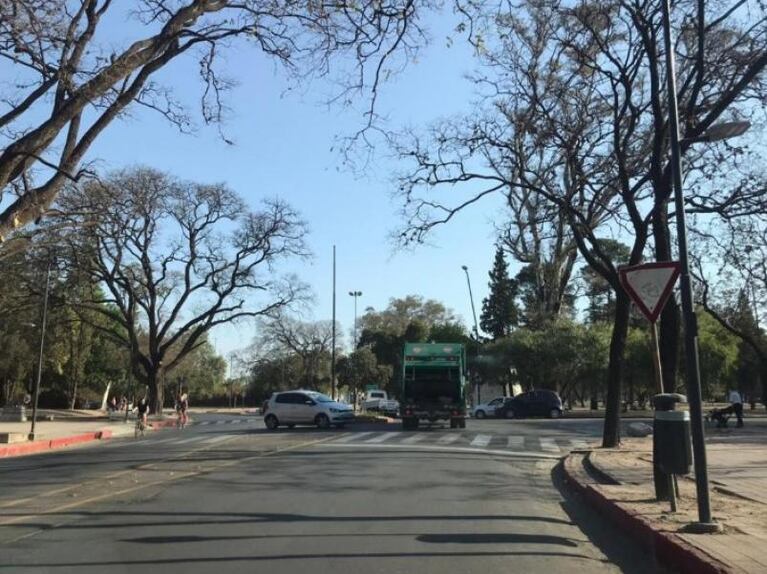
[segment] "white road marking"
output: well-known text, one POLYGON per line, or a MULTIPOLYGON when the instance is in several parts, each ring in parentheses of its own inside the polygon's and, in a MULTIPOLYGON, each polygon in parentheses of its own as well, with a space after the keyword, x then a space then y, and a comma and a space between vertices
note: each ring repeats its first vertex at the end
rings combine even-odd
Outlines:
POLYGON ((204 440, 205 440, 206 436, 196 436, 192 437, 176 441, 175 440, 175 445, 188 444, 186 443, 197 442, 204 440))
POLYGON ((225 435, 223 436, 217 436, 210 438, 205 439, 202 443, 209 445, 215 444, 233 438, 234 435, 225 435))
MULTIPOLYGON (((485 449, 430 445, 405 445, 401 443, 377 444, 371 444, 367 441, 366 446, 372 449, 376 448, 389 449, 407 449, 440 452, 455 452, 470 453, 484 455, 503 456, 547 460, 557 460, 561 458, 559 455, 548 454, 525 451, 520 452, 505 450, 485 449)), ((312 446, 321 447, 335 447, 340 448, 345 447, 356 448, 360 445, 350 444, 339 444, 335 442, 319 443, 312 446)))
POLYGON ((477 447, 486 447, 490 442, 492 438, 492 435, 479 434, 471 441, 470 446, 477 447))
POLYGON ((507 448, 515 448, 524 449, 524 436, 507 436, 507 448))
POLYGON ((223 424, 227 421, 221 420, 216 420, 214 424, 223 424))
POLYGON ((373 434, 373 432, 366 432, 356 433, 352 432, 346 436, 344 436, 332 442, 339 443, 345 443, 359 440, 364 437, 369 436, 373 434))
POLYGON ((553 439, 549 438, 541 438, 540 443, 541 449, 548 452, 560 452, 560 448, 553 439))
POLYGON ((207 425, 211 424, 211 421, 205 420, 207 421, 202 421, 197 424, 203 425, 207 425))
POLYGON ((438 444, 445 445, 450 444, 457 441, 461 438, 461 435, 457 433, 453 434, 448 434, 440 438, 437 442, 438 444))
POLYGON ((386 432, 374 438, 364 441, 366 443, 381 443, 393 437, 402 434, 398 432, 386 432))
POLYGON ((571 443, 575 449, 589 449, 591 444, 587 441, 582 439, 571 439, 571 443))
POLYGON ((418 433, 410 436, 399 442, 403 444, 413 444, 424 440, 427 435, 423 433, 418 433))

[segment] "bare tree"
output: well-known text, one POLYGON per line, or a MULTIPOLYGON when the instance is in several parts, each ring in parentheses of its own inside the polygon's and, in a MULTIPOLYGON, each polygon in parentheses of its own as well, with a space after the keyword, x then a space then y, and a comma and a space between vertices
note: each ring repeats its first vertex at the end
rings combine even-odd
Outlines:
POLYGON ((304 322, 280 313, 260 322, 260 343, 259 347, 262 357, 266 354, 274 357, 292 354, 300 358, 303 373, 301 377, 308 388, 319 389, 323 363, 329 362, 333 339, 332 321, 304 322))
POLYGON ((0 89, 0 241, 45 214, 66 181, 78 181, 87 170, 80 167, 88 150, 101 133, 133 103, 152 109, 183 130, 191 129, 192 118, 173 96, 172 89, 154 81, 158 71, 185 54, 198 60, 202 84, 201 113, 205 123, 221 122, 224 92, 232 85, 218 67, 219 54, 227 48, 248 42, 297 77, 329 75, 332 61, 339 59, 338 73, 343 79, 337 99, 344 102, 357 93, 367 93, 370 104, 365 123, 373 122, 375 100, 380 81, 415 53, 423 38, 417 14, 432 3, 427 0, 369 0, 335 3, 255 0, 140 0, 128 3, 109 0, 4 0, 0 5, 0 55, 7 77, 15 79, 0 89), (121 46, 104 36, 109 22, 133 36, 121 46))
MULTIPOLYGON (((405 176, 402 186, 407 221, 403 241, 419 241, 433 226, 450 221, 461 211, 485 198, 514 188, 529 189, 550 203, 565 220, 582 257, 615 291, 616 303, 608 372, 607 410, 603 441, 607 447, 617 444, 623 356, 631 305, 618 280, 617 263, 601 247, 605 238, 630 242, 629 265, 640 262, 651 238, 658 260, 671 258, 668 204, 671 194, 660 18, 656 2, 619 0, 614 2, 583 2, 568 6, 530 1, 512 9, 505 3, 482 4, 460 3, 469 24, 470 36, 485 67, 477 81, 488 91, 477 112, 461 126, 440 130, 425 143, 417 141, 401 149, 404 158, 416 163, 416 168, 405 176), (431 192, 444 186, 460 198, 449 204, 431 192)), ((695 152, 691 146, 716 120, 744 114, 753 99, 764 95, 762 72, 767 60, 766 30, 763 6, 740 1, 732 3, 681 2, 675 3, 675 27, 683 31, 675 50, 680 54, 680 83, 684 102, 684 144, 687 171, 700 172, 722 143, 695 152), (743 19, 750 9, 754 25, 743 19)), ((701 212, 747 213, 755 199, 748 185, 735 192, 713 193, 710 201, 701 201, 701 194, 687 199, 688 205, 701 212)), ((670 308, 663 334, 667 389, 675 386, 678 321, 674 327, 675 311, 670 308)))
POLYGON ((277 200, 265 202, 261 211, 250 212, 236 194, 223 185, 204 185, 179 181, 153 170, 139 168, 112 174, 101 182, 68 188, 59 205, 79 230, 68 235, 68 257, 73 268, 89 274, 97 286, 90 301, 75 301, 76 305, 111 317, 121 328, 109 330, 111 336, 130 348, 134 374, 148 385, 154 410, 163 408, 163 378, 205 339, 204 335, 217 325, 276 313, 303 296, 304 287, 293 278, 281 280, 275 277, 275 266, 285 259, 305 256, 304 225, 292 208, 277 200))

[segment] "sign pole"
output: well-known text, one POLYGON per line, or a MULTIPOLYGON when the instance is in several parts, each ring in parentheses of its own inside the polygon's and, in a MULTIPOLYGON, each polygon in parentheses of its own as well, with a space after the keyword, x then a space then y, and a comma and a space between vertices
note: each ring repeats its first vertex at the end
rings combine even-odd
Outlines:
POLYGON ((659 394, 664 392, 660 353, 657 329, 657 322, 653 321, 651 323, 651 334, 655 380, 658 391, 659 394))

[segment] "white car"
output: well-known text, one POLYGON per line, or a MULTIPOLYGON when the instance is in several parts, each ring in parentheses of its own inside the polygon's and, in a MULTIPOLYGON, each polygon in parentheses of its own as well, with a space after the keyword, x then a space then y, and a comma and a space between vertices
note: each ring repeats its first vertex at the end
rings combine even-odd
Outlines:
POLYGON ((291 428, 298 424, 315 425, 319 428, 328 428, 332 425, 340 427, 354 419, 354 413, 352 407, 346 403, 338 402, 319 392, 307 390, 298 390, 274 393, 264 406, 264 422, 267 428, 274 430, 283 425, 291 428))
POLYGON ((506 397, 498 397, 486 403, 475 406, 472 411, 472 415, 474 418, 481 419, 488 417, 496 417, 496 408, 501 407, 504 403, 506 397))

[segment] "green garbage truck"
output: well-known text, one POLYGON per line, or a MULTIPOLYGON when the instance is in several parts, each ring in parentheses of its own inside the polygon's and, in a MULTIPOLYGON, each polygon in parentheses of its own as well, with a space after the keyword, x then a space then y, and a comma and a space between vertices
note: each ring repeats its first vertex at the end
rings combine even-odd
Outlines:
POLYGON ((416 430, 421 422, 450 421, 450 428, 465 428, 466 410, 464 391, 466 359, 464 345, 457 343, 405 343, 404 350, 400 408, 403 430, 416 430))

